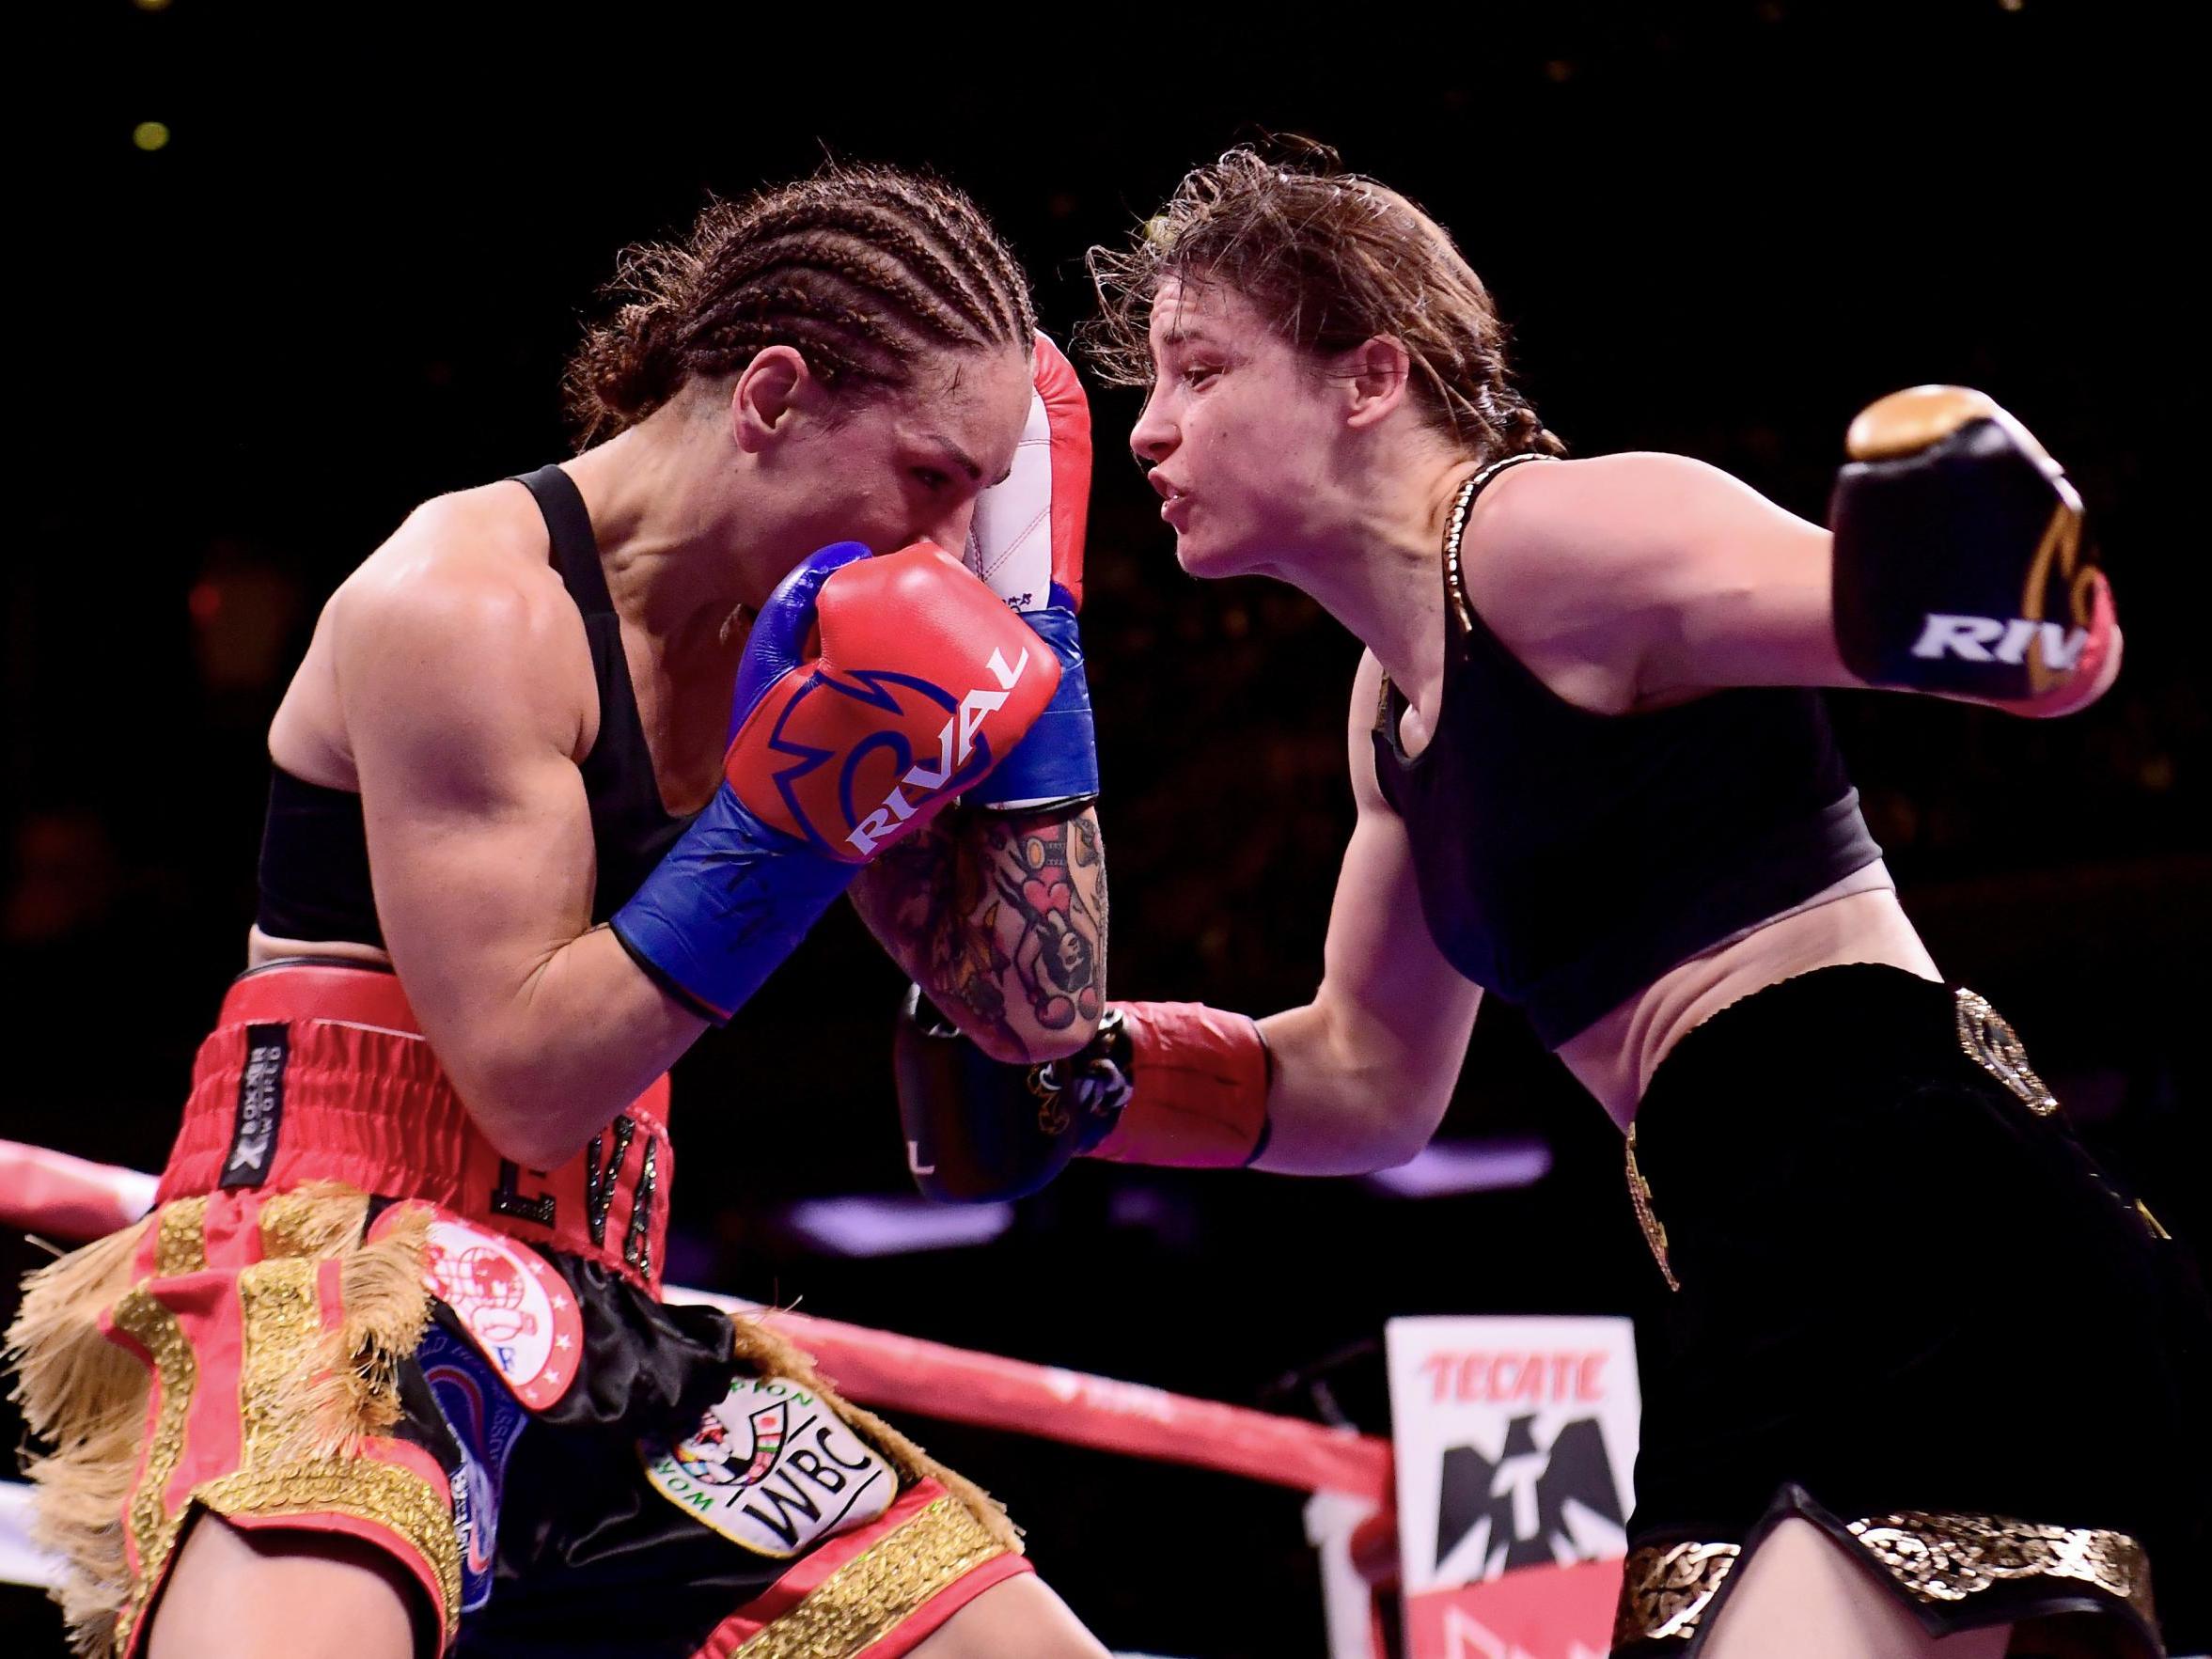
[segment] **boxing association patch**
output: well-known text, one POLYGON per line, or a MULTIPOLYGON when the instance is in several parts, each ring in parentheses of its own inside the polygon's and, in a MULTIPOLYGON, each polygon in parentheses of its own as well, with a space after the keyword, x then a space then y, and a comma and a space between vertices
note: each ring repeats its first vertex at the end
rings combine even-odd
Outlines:
MULTIPOLYGON (((584 1352, 582 1319, 567 1283, 538 1253, 521 1242, 441 1212, 431 1224, 424 1270, 425 1287, 450 1308, 459 1323, 518 1401, 534 1412, 556 1405, 572 1385, 584 1352)), ((405 1207, 396 1205, 369 1229, 372 1239, 405 1207)))
POLYGON ((461 1464, 450 1482, 455 1529, 461 1547, 462 1590, 460 1611, 476 1612, 488 1602, 494 1584, 500 1501, 509 1458, 530 1419, 526 1410, 502 1385, 491 1363, 476 1347, 432 1323, 415 1353, 438 1407, 460 1449, 461 1464))
POLYGON ((897 1496, 894 1470, 814 1393, 784 1378, 734 1377, 725 1399, 709 1409, 690 1435, 671 1445, 641 1441, 639 1450, 648 1479, 664 1496, 713 1529, 755 1554, 777 1559, 796 1557, 826 1538, 866 1524, 884 1514, 897 1496))

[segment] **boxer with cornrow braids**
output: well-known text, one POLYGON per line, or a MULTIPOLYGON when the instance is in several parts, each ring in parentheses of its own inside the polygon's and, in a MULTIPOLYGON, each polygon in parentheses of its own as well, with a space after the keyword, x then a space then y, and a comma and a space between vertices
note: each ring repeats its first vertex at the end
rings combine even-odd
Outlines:
MULTIPOLYGON (((165 1659, 782 1651, 926 1659, 1104 1659, 1104 1651, 1032 1572, 1002 1510, 885 1422, 850 1405, 765 1323, 660 1300, 672 1172, 666 1071, 709 1025, 728 1022, 841 893, 949 1017, 1003 1059, 1043 1063, 1089 1040, 1103 1004, 1105 889, 1074 599, 1004 575, 1036 559, 1075 587, 1090 453, 1080 386, 1035 326, 1022 273, 974 203, 941 181, 878 166, 837 168, 705 210, 686 238, 623 255, 613 316, 587 335, 565 387, 585 447, 568 462, 424 503, 333 595, 271 727, 272 787, 247 960, 205 1045, 153 1216, 36 1275, 8 1339, 28 1420, 49 1452, 32 1465, 44 1537, 67 1567, 60 1596, 81 1652, 165 1659)), ((767 1114, 792 1103, 741 1099, 692 1107, 767 1114)))
POLYGON ((808 353, 812 371, 827 384, 906 385, 918 354, 933 349, 1027 348, 1035 329, 1026 283, 1004 247, 965 196, 933 180, 888 169, 840 166, 742 203, 711 203, 683 243, 631 249, 610 291, 630 296, 612 321, 590 333, 568 374, 569 409, 587 443, 608 437, 650 415, 687 381, 728 374, 767 345, 790 342, 808 353))

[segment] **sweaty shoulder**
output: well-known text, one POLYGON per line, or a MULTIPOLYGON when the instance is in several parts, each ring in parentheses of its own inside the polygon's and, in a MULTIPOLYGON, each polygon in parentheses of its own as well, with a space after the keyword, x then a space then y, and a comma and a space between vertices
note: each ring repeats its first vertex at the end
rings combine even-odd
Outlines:
POLYGON ((550 561, 545 524, 526 490, 504 482, 437 497, 422 505, 339 586, 319 620, 314 642, 271 732, 272 753, 288 765, 287 749, 312 753, 316 740, 343 759, 349 774, 366 724, 433 706, 494 713, 580 758, 590 746, 597 712, 589 650, 580 615, 550 561))
POLYGON ((1477 498, 1463 538, 1462 574, 1466 597, 1494 634, 1558 696, 1596 712, 1618 713, 1637 704, 1639 668, 1649 650, 1651 630, 1664 625, 1673 597, 1690 577, 1681 528, 1711 518, 1717 505, 1731 513, 1771 508, 1754 491, 1724 472, 1688 457, 1658 452, 1626 453, 1514 466, 1498 476, 1477 498))

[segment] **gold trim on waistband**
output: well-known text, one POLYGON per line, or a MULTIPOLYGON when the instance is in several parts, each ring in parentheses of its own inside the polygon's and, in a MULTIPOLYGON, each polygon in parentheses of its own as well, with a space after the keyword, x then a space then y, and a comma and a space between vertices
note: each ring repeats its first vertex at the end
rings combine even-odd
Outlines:
POLYGON ((935 1500, 863 1553, 839 1567, 792 1609, 736 1649, 731 1659, 804 1659, 855 1653, 894 1629, 930 1599, 973 1569, 1007 1551, 965 1505, 946 1496, 935 1500))
POLYGON ((1631 1553, 1624 1563, 1624 1574, 1612 1641, 1616 1647, 1635 1640, 1686 1638, 1696 1631, 1702 1617, 1736 1563, 1741 1549, 1737 1544, 1688 1542, 1667 1546, 1645 1546, 1631 1553))
MULTIPOLYGON (((2146 1622, 2155 1623, 2148 1558, 2140 1542, 2126 1534, 2095 1528, 2073 1528, 1982 1514, 1906 1511, 1850 1522, 1848 1535, 1906 1593, 1923 1603, 1960 1603, 2000 1582, 2063 1580, 2088 1584, 2129 1604, 2146 1622)), ((1742 1555, 1739 1544, 1692 1542, 1638 1548, 1627 1557, 1613 1637, 1616 1648, 1641 1640, 1690 1639, 1742 1555)))
POLYGON ((1976 1514, 1907 1511, 1851 1522, 1848 1530, 1904 1588, 1924 1602, 1958 1602, 2000 1581, 2048 1578, 2085 1582, 2130 1604, 2147 1621, 2153 1619, 2148 1557, 2137 1540, 2119 1532, 2092 1528, 2073 1528, 1976 1514))

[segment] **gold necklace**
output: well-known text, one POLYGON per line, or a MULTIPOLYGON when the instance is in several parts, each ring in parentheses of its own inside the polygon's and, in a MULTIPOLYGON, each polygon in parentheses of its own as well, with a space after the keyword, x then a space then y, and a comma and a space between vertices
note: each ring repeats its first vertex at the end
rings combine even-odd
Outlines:
POLYGON ((1466 596, 1462 572, 1461 547, 1467 516, 1477 493, 1500 472, 1525 462, 1553 459, 1544 454, 1530 451, 1513 454, 1482 467, 1465 482, 1458 492, 1445 530, 1444 550, 1449 592, 1464 630, 1472 633, 1473 618, 1470 604, 1466 596))
POLYGON ((1485 468, 1471 476, 1457 493, 1445 532, 1444 547, 1448 589, 1459 616, 1463 631, 1472 631, 1471 609, 1465 596, 1461 570, 1461 545, 1467 515, 1478 490, 1491 469, 1485 468))

